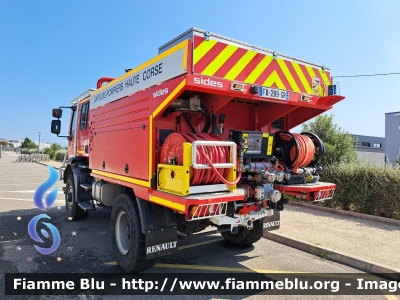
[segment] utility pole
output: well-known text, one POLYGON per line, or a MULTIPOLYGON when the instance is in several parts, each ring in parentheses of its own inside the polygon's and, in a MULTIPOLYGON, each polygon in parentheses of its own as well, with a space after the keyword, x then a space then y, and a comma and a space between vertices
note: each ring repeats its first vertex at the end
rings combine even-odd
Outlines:
POLYGON ((39 136, 38 150, 38 154, 40 154, 40 138, 41 132, 38 132, 39 136))

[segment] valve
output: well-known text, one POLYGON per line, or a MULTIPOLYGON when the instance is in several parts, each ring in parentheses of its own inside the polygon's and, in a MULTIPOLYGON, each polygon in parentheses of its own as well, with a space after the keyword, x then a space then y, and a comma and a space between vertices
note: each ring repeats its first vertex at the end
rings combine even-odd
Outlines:
POLYGON ((273 203, 277 203, 281 198, 281 193, 273 188, 272 185, 273 184, 265 184, 263 185, 264 189, 264 192, 265 200, 268 200, 272 202, 273 203))
POLYGON ((276 176, 276 180, 277 182, 281 182, 283 181, 285 176, 284 177, 284 172, 279 171, 275 171, 276 176))

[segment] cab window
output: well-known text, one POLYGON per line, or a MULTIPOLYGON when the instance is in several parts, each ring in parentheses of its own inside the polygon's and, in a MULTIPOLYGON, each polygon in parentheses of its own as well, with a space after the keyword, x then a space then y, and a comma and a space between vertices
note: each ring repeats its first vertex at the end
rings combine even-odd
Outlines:
POLYGON ((87 128, 88 113, 89 109, 88 110, 89 104, 89 102, 87 102, 83 104, 82 109, 80 121, 80 129, 83 130, 87 128))
POLYGON ((70 129, 70 134, 68 135, 73 136, 75 135, 76 123, 76 119, 77 111, 75 110, 71 112, 73 113, 70 129))

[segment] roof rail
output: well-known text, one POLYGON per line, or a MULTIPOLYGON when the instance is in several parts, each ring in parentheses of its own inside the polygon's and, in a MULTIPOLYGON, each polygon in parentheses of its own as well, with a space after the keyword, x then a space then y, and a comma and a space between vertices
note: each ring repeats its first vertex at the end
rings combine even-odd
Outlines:
POLYGON ((96 90, 96 89, 91 88, 82 93, 71 101, 72 104, 76 104, 76 103, 90 95, 92 92, 96 90))

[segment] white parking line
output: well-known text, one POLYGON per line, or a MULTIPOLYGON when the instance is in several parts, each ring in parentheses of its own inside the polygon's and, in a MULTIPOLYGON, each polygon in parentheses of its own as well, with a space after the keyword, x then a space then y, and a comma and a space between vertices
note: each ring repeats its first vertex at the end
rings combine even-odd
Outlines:
MULTIPOLYGON (((21 182, 23 183, 0 183, 0 185, 36 185, 36 183, 29 182, 31 183, 21 182)), ((39 185, 43 183, 44 182, 39 182, 41 183, 37 183, 39 185)))
MULTIPOLYGON (((4 176, 3 180, 4 179, 9 178, 11 176, 21 178, 26 178, 35 177, 39 179, 44 178, 42 179, 47 179, 48 177, 48 175, 44 175, 41 173, 37 173, 39 174, 6 174, 9 176, 4 176)), ((1 175, 0 178, 1 180, 1 175)))
POLYGON ((0 244, 13 242, 18 243, 19 243, 24 240, 19 239, 18 240, 14 240, 4 241, 0 241, 0 244))
MULTIPOLYGON (((34 193, 37 191, 35 190, 22 190, 18 191, 5 191, 2 193, 34 193)), ((45 193, 48 194, 46 193, 50 193, 50 191, 46 191, 45 193)))
MULTIPOLYGON (((33 203, 33 199, 16 198, 1 197, 0 196, 0 200, 11 200, 24 201, 28 201, 33 203)), ((62 200, 57 200, 55 202, 59 203, 63 203, 66 201, 62 200)))

